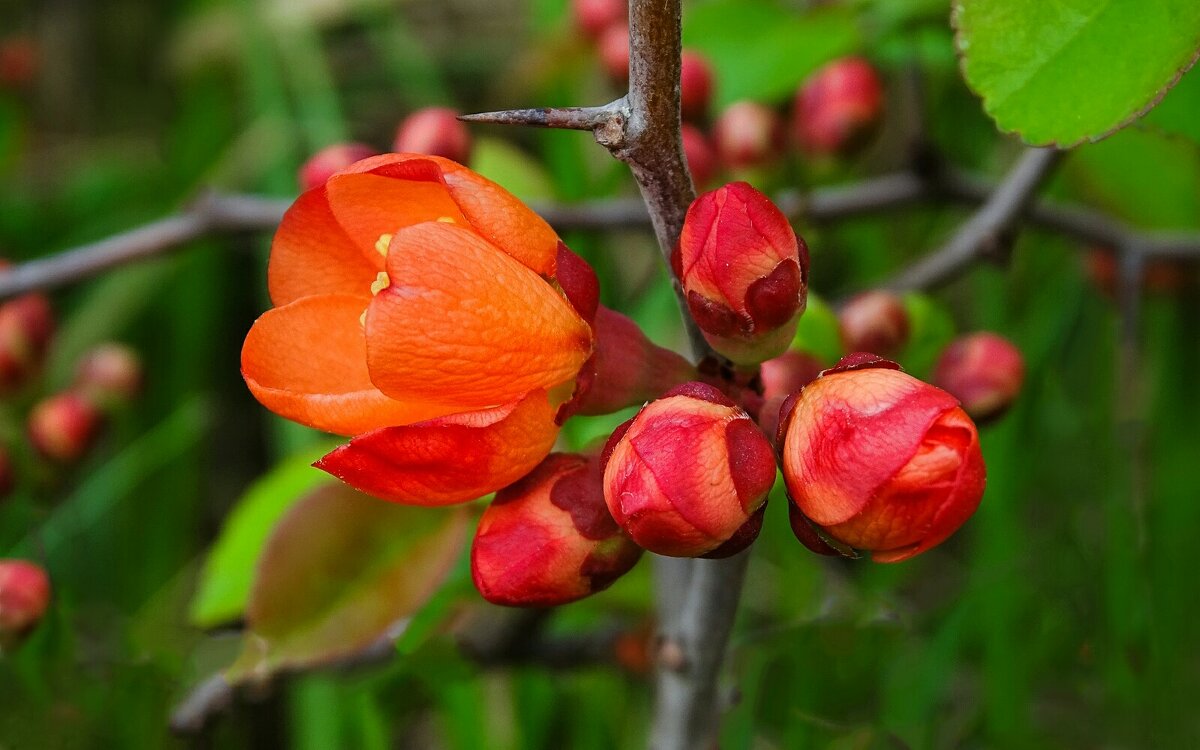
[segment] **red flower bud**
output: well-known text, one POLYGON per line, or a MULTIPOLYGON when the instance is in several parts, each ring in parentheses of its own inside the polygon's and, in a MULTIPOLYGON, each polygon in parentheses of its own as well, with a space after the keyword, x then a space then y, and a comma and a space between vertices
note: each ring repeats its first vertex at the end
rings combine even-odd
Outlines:
MULTIPOLYGON (((1169 258, 1150 258, 1145 261, 1142 270, 1140 288, 1147 292, 1168 295, 1177 293, 1197 283, 1195 274, 1186 262, 1169 258)), ((1116 253, 1110 249, 1102 247, 1092 247, 1083 256, 1084 269, 1089 278, 1106 295, 1113 298, 1116 294, 1118 272, 1116 253)))
POLYGON ((596 457, 568 454, 551 454, 526 477, 496 493, 495 498, 481 518, 471 554, 472 574, 476 587, 489 602, 512 606, 555 606, 574 601, 605 589, 634 566, 642 551, 624 534, 611 517, 604 502, 600 464, 596 457))
POLYGON ((717 171, 717 158, 714 150, 708 139, 700 129, 688 123, 683 123, 681 127, 681 134, 685 159, 694 184, 698 190, 711 182, 717 171))
POLYGON ((302 165, 298 173, 298 180, 302 190, 307 190, 324 185, 333 174, 363 159, 377 155, 378 151, 370 146, 359 143, 341 143, 328 146, 314 154, 302 165))
POLYGON ((626 20, 628 5, 626 0, 572 0, 572 11, 576 25, 588 38, 598 39, 609 26, 619 25, 626 20))
POLYGON ((702 120, 707 112, 713 91, 713 73, 707 59, 699 53, 689 50, 683 50, 681 60, 680 84, 681 104, 681 115, 684 120, 702 120))
POLYGON ((769 436, 774 436, 778 429, 780 409, 787 398, 818 377, 824 366, 817 358, 805 352, 797 351, 788 351, 778 357, 763 362, 761 366, 761 377, 763 388, 763 402, 760 409, 758 422, 764 433, 769 436))
POLYGON ((423 154, 443 157, 462 164, 468 163, 472 143, 470 134, 465 123, 457 119, 457 113, 452 109, 440 107, 431 107, 416 111, 403 120, 398 127, 393 146, 394 152, 423 154))
POLYGON ((605 447, 604 495, 614 519, 639 545, 657 554, 681 557, 719 557, 734 554, 749 545, 759 533, 768 492, 774 483, 776 466, 769 443, 746 413, 712 386, 689 382, 644 407, 634 418, 616 430, 605 447))
POLYGON ((77 365, 74 390, 99 406, 130 401, 141 391, 143 374, 140 356, 131 348, 121 343, 109 342, 97 346, 85 353, 77 365))
POLYGON ((1011 342, 996 334, 988 332, 980 332, 957 338, 943 351, 935 368, 933 382, 960 400, 965 411, 979 424, 999 417, 1007 410, 1020 391, 1024 377, 1024 365, 1021 353, 1011 342))
POLYGON ((24 88, 32 83, 38 71, 38 50, 35 41, 28 36, 19 35, 0 40, 0 89, 6 88, 17 89, 24 88))
POLYGON ((816 552, 833 553, 816 531, 836 544, 869 551, 876 562, 898 562, 925 551, 944 541, 975 512, 985 487, 985 469, 975 426, 951 395, 901 372, 896 364, 863 354, 848 356, 785 404, 780 425, 783 474, 795 511, 792 524, 798 538, 816 552))
POLYGON ((833 61, 818 70, 808 79, 795 96, 793 112, 793 132, 799 146, 808 153, 815 155, 844 155, 864 145, 877 128, 883 113, 883 88, 876 71, 870 63, 859 57, 849 57, 833 61))
POLYGON ((597 49, 601 65, 606 73, 614 83, 622 85, 628 82, 630 58, 629 49, 629 30, 626 23, 614 23, 607 28, 598 39, 597 49))
POLYGON ((679 354, 656 345, 648 339, 637 324, 626 316, 602 306, 597 311, 593 328, 595 339, 595 377, 582 399, 577 412, 584 415, 610 414, 624 408, 654 399, 674 387, 697 377, 696 369, 679 354))
POLYGON ((48 607, 51 596, 51 585, 46 572, 38 565, 23 560, 1 559, 0 564, 0 652, 15 648, 41 621, 48 607))
POLYGON ((0 305, 0 391, 12 390, 24 384, 42 366, 54 329, 53 313, 48 299, 43 295, 34 293, 21 296, 0 305))
POLYGON ((692 315, 714 349, 739 364, 756 364, 784 352, 791 341, 807 297, 808 249, 795 233, 784 215, 767 197, 747 184, 739 181, 702 195, 689 207, 678 247, 672 256, 672 264, 684 290, 692 315))
POLYGON ((736 169, 759 166, 769 162, 782 151, 782 122, 774 110, 756 102, 741 101, 731 105, 721 113, 713 126, 713 138, 719 158, 726 167, 736 169))
POLYGON ((75 461, 83 455, 90 446, 98 431, 100 424, 100 414, 94 405, 84 397, 74 392, 65 392, 45 399, 34 406, 28 417, 28 429, 29 439, 37 451, 48 458, 63 462, 75 461))
POLYGON ((841 336, 846 352, 868 352, 883 356, 890 356, 899 352, 907 343, 909 336, 909 318, 902 301, 894 294, 879 289, 858 294, 845 303, 838 314, 841 336))

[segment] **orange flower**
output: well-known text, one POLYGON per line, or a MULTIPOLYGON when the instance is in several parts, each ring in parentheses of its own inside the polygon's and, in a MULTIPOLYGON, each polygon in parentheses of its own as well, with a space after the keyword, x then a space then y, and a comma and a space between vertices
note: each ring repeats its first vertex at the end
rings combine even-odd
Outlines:
POLYGON ((256 321, 242 349, 242 373, 255 398, 276 413, 314 428, 356 437, 320 460, 316 465, 366 492, 397 502, 430 505, 467 501, 509 484, 536 466, 549 452, 558 431, 556 416, 589 374, 597 283, 590 267, 567 249, 544 221, 504 189, 450 160, 411 154, 389 154, 363 160, 333 175, 325 184, 303 193, 285 215, 272 244, 268 284, 274 307, 256 321))

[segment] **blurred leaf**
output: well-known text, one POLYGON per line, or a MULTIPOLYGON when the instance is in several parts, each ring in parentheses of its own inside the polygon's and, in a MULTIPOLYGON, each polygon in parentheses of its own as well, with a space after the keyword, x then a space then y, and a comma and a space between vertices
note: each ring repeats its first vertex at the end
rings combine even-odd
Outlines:
POLYGON ((808 296, 807 307, 800 319, 791 349, 805 351, 818 357, 824 364, 831 365, 842 357, 843 349, 837 316, 832 309, 818 296, 810 292, 808 296))
POLYGON ((1182 136, 1190 139, 1193 145, 1200 146, 1200 118, 1196 115, 1200 110, 1200 73, 1193 70, 1184 75, 1159 103, 1145 116, 1143 123, 1167 134, 1182 136))
POLYGON ((907 294, 904 298, 904 304, 909 320, 909 341, 897 359, 908 372, 918 377, 926 377, 932 370, 943 349, 953 338, 956 332, 956 326, 953 316, 945 306, 932 298, 921 294, 907 294))
POLYGON ((983 98, 984 108, 1003 132, 1015 132, 1030 144, 1069 146, 1108 135, 1153 106, 1195 59, 1200 42, 1200 4, 1192 0, 1157 0, 1153 2, 1096 2, 1092 0, 957 0, 953 13, 966 82, 983 98))
POLYGON ((228 518, 202 569, 199 585, 189 611, 189 619, 195 626, 207 628, 235 620, 243 615, 251 590, 256 563, 273 528, 286 511, 300 498, 319 484, 334 481, 329 475, 312 467, 312 462, 327 452, 331 446, 322 444, 283 461, 253 484, 240 499, 228 518))
POLYGON ((466 543, 469 512, 463 508, 441 509, 394 505, 371 498, 340 484, 319 487, 292 508, 276 527, 260 560, 247 611, 248 629, 243 654, 226 675, 231 682, 263 679, 283 669, 298 669, 325 664, 356 653, 386 637, 395 637, 408 619, 430 599, 450 571, 466 543))
POLYGON ((475 140, 471 155, 471 168, 492 180, 523 200, 551 199, 555 193, 552 180, 541 165, 532 157, 506 141, 481 136, 475 140))
POLYGON ((769 0, 719 0, 691 8, 683 25, 683 46, 704 52, 715 69, 717 84, 716 99, 720 107, 742 99, 750 99, 769 102, 781 99, 793 92, 808 74, 824 63, 853 51, 861 44, 854 13, 844 8, 814 8, 802 14, 769 0))

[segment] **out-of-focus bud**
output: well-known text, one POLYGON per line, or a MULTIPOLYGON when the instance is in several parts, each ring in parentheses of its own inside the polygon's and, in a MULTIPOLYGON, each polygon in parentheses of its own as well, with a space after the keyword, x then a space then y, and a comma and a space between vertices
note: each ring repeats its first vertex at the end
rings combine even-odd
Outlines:
POLYGON ((809 154, 823 156, 845 155, 859 148, 868 141, 881 121, 883 112, 883 88, 877 73, 872 65, 862 57, 849 57, 833 61, 818 70, 804 83, 795 96, 793 111, 793 134, 799 146, 809 154))
POLYGON ((783 128, 781 119, 774 110, 757 102, 741 101, 731 105, 720 114, 713 126, 713 138, 718 156, 723 164, 730 169, 741 169, 760 166, 769 163, 782 151, 783 128))
POLYGON ((910 325, 907 312, 901 299, 892 293, 880 290, 872 290, 855 296, 845 303, 838 314, 840 333, 846 352, 868 352, 883 356, 892 356, 899 352, 908 342, 910 325))
POLYGON ((622 85, 628 82, 630 61, 629 44, 629 30, 626 23, 615 23, 606 28, 598 39, 597 50, 601 66, 612 81, 618 85, 622 85))
POLYGON ((0 501, 4 500, 12 491, 16 483, 16 479, 11 457, 7 448, 0 444, 0 501))
MULTIPOLYGON (((1197 283, 1195 272, 1191 266, 1182 261, 1166 258, 1151 258, 1144 263, 1141 276, 1141 288, 1147 292, 1166 295, 1177 293, 1197 283)), ((1118 265, 1115 252, 1108 248, 1095 247, 1088 250, 1083 257, 1085 272, 1095 285, 1105 294, 1110 297, 1116 297, 1118 273, 1118 265)))
POLYGON ((482 516, 471 552, 472 575, 477 589, 491 603, 513 606, 555 606, 574 601, 604 589, 634 566, 642 550, 625 535, 611 517, 604 501, 599 458, 574 454, 551 454, 526 477, 496 493, 495 499, 482 516))
POLYGON ((38 65, 37 45, 31 37, 22 34, 0 40, 0 88, 22 89, 32 84, 37 73, 38 65))
POLYGON ((775 436, 778 428, 780 409, 787 398, 817 378, 824 367, 818 358, 806 352, 792 350, 770 360, 763 362, 761 366, 761 377, 763 388, 763 400, 759 415, 758 422, 764 433, 769 436, 775 436))
POLYGON ((961 402, 963 409, 980 425, 1000 417, 1019 394, 1024 378, 1024 364, 1022 354, 1011 342, 995 333, 979 332, 960 337, 949 344, 942 353, 936 365, 933 376, 934 384, 950 393, 961 402))
POLYGON ((768 492, 774 484, 776 465, 769 443, 750 417, 713 386, 689 382, 644 407, 634 418, 616 430, 605 447, 604 496, 614 519, 639 545, 658 554, 679 557, 722 557, 734 554, 752 543, 760 530, 768 492))
POLYGON ((466 124, 457 119, 457 113, 452 109, 440 107, 429 107, 412 113, 399 124, 394 141, 393 150, 402 153, 416 153, 443 157, 465 165, 469 160, 472 143, 470 134, 466 124))
POLYGON ((717 171, 718 164, 716 154, 708 139, 699 128, 688 123, 683 123, 681 129, 682 140, 685 157, 694 185, 699 189, 711 182, 717 171))
POLYGON ((19 645, 36 627, 44 616, 51 598, 51 587, 48 575, 40 566, 24 560, 12 559, 0 559, 0 651, 8 651, 19 645))
POLYGON ((686 120, 701 120, 706 116, 712 96, 714 75, 706 58, 696 51, 683 50, 681 60, 680 86, 681 102, 681 117, 686 120))
POLYGON ((108 342, 99 345, 86 352, 77 364, 76 375, 73 390, 100 406, 119 404, 133 400, 141 390, 143 379, 142 365, 139 355, 130 347, 116 342, 108 342))
POLYGON ((696 369, 685 359, 676 353, 652 343, 632 319, 600 305, 597 311, 593 327, 595 338, 595 377, 581 401, 577 413, 585 415, 610 414, 624 408, 656 398, 672 388, 697 377, 696 369))
POLYGON ((34 293, 24 295, 0 305, 0 391, 10 391, 24 384, 42 366, 54 329, 54 317, 49 301, 44 295, 34 293))
POLYGON ((975 512, 985 487, 985 468, 975 425, 950 394, 901 372, 896 364, 862 353, 848 356, 784 404, 779 433, 784 478, 793 504, 792 527, 800 541, 818 553, 837 554, 834 545, 869 551, 876 562, 898 562, 928 550, 944 541, 975 512))
POLYGON ((298 180, 302 190, 308 190, 325 184, 333 174, 361 160, 378 154, 378 151, 370 146, 360 143, 341 143, 328 146, 313 154, 301 167, 298 173, 298 180))
POLYGON ((28 436, 35 449, 45 457, 65 463, 77 460, 87 451, 98 432, 101 419, 98 409, 86 398, 76 392, 65 392, 44 399, 34 406, 28 417, 28 436))
POLYGON ((590 39, 598 39, 609 26, 619 25, 625 22, 627 16, 628 4, 625 0, 572 0, 571 7, 576 26, 590 39))
POLYGON ((672 256, 673 268, 684 289, 691 313, 712 347, 737 364, 755 364, 783 353, 791 341, 807 298, 808 249, 803 240, 796 235, 784 214, 764 195, 745 182, 732 183, 698 197, 688 209, 679 244, 672 256))

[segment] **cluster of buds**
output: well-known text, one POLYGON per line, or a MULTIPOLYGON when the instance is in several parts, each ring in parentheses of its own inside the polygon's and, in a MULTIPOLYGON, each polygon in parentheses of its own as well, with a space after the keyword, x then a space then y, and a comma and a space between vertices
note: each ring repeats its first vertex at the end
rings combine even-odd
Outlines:
POLYGON ((11 651, 21 644, 33 631, 44 617, 51 601, 51 587, 49 577, 43 568, 31 562, 17 559, 0 559, 0 653, 11 651))

